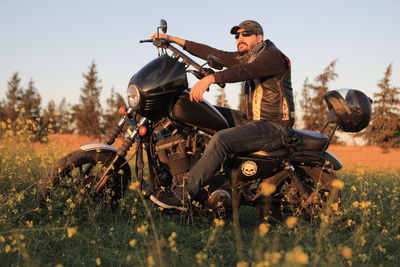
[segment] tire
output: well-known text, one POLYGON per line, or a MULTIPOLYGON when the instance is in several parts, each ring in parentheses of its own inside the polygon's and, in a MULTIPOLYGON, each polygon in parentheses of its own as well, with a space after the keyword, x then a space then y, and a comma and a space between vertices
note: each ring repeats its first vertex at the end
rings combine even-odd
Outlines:
POLYGON ((302 195, 292 183, 291 179, 288 175, 284 175, 276 179, 266 180, 262 183, 269 183, 274 185, 276 189, 270 196, 261 196, 258 200, 256 204, 257 209, 260 216, 263 221, 267 220, 273 223, 283 223, 288 217, 293 216, 299 217, 306 220, 318 220, 321 214, 331 215, 332 208, 332 204, 336 205, 340 205, 341 191, 333 187, 332 183, 335 178, 333 170, 326 171, 319 167, 302 167, 295 168, 296 175, 303 184, 305 189, 310 196, 307 200, 302 199, 302 195))
POLYGON ((106 204, 113 208, 118 206, 118 201, 123 197, 128 185, 131 175, 129 164, 121 166, 124 162, 124 159, 120 158, 114 164, 114 169, 109 171, 109 178, 104 186, 97 193, 93 192, 94 186, 99 179, 99 175, 108 165, 114 158, 116 154, 114 151, 103 150, 91 151, 86 151, 78 150, 69 154, 57 163, 40 182, 38 193, 39 197, 40 203, 45 205, 50 202, 53 207, 65 208, 66 205, 71 207, 71 204, 76 205, 101 205, 106 204), (90 168, 87 174, 82 177, 85 168, 90 168))

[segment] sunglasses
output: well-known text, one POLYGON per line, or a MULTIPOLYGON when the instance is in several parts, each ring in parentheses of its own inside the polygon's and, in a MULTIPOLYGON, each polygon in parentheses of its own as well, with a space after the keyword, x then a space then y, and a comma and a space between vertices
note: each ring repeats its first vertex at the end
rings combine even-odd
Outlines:
POLYGON ((243 32, 239 32, 235 33, 235 39, 238 39, 240 36, 241 35, 244 37, 248 37, 252 35, 256 35, 256 33, 252 31, 241 31, 243 32))

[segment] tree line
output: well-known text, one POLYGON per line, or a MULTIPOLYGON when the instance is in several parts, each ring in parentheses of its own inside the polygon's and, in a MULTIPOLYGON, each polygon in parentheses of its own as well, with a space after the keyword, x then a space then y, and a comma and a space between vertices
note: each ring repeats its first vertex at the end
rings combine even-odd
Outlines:
MULTIPOLYGON (((41 108, 41 97, 34 85, 34 81, 31 79, 26 88, 21 85, 21 79, 19 73, 15 72, 8 82, 5 98, 0 103, 0 122, 4 122, 11 129, 16 131, 22 127, 20 122, 32 124, 29 130, 32 137, 32 141, 43 141, 48 134, 55 133, 74 133, 100 139, 106 132, 119 118, 118 107, 125 105, 124 98, 112 89, 111 94, 106 101, 106 106, 104 109, 100 103, 101 85, 101 81, 98 76, 97 67, 94 62, 90 65, 87 73, 83 73, 84 83, 81 92, 79 103, 73 105, 68 103, 64 97, 58 105, 52 99, 45 108, 41 108)), ((0 136, 2 132, 0 128, 0 136)))
MULTIPOLYGON (((33 79, 29 82, 26 88, 21 86, 21 80, 18 72, 14 73, 8 82, 5 98, 0 103, 0 121, 6 122, 12 125, 19 119, 28 120, 35 125, 33 132, 35 141, 39 141, 50 133, 74 133, 100 139, 106 132, 119 118, 118 107, 125 105, 124 97, 112 89, 111 94, 107 99, 105 108, 100 104, 101 87, 96 65, 93 61, 86 73, 83 73, 84 82, 78 104, 70 105, 64 97, 58 106, 53 100, 48 103, 46 108, 41 108, 41 97, 35 87, 33 79)), ((367 129, 355 135, 364 138, 368 145, 375 145, 386 149, 400 147, 400 88, 391 85, 392 63, 385 70, 383 78, 377 84, 377 92, 373 96, 373 111, 371 121, 367 129)), ((329 83, 339 77, 335 70, 336 61, 332 61, 312 82, 305 78, 301 94, 301 99, 297 101, 301 109, 302 116, 296 120, 302 122, 302 128, 309 130, 318 131, 322 129, 326 122, 327 107, 323 100, 323 96, 329 89, 329 83)), ((229 107, 224 89, 220 88, 220 93, 216 97, 216 105, 229 107)), ((245 103, 245 97, 243 89, 239 97, 239 105, 237 109, 244 111, 245 103)))

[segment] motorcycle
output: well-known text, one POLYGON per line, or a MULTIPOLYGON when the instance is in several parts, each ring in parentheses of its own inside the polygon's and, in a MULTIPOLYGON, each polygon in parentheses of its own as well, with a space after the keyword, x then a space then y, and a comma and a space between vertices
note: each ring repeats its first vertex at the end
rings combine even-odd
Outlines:
MULTIPOLYGON (((121 119, 108 133, 104 143, 92 143, 80 145, 80 149, 69 154, 60 160, 41 181, 38 192, 42 203, 49 203, 52 198, 64 197, 67 204, 69 198, 80 203, 89 199, 90 203, 105 204, 115 207, 124 196, 132 177, 129 162, 135 157, 134 172, 136 178, 140 183, 140 191, 148 199, 151 195, 155 196, 163 190, 169 190, 182 184, 187 174, 200 158, 213 134, 220 130, 239 125, 243 122, 244 116, 240 111, 211 105, 207 100, 200 102, 190 102, 187 72, 200 79, 214 72, 213 68, 220 70, 223 66, 222 62, 211 54, 206 61, 210 68, 198 64, 183 52, 175 47, 169 39, 158 38, 139 41, 143 43, 152 43, 158 49, 158 57, 143 67, 130 79, 127 91, 129 107, 120 108, 121 119), (125 128, 127 133, 122 145, 118 148, 112 146, 116 138, 125 128), (144 175, 145 167, 144 153, 147 155, 147 165, 148 177, 144 175), (131 158, 127 160, 127 154, 133 144, 134 148, 131 158)), ((282 139, 281 146, 271 151, 252 151, 228 156, 212 179, 212 183, 204 187, 200 200, 191 202, 191 211, 200 214, 210 214, 219 218, 231 216, 233 208, 244 205, 256 207, 262 219, 271 219, 281 221, 294 214, 310 218, 316 217, 335 203, 340 203, 341 191, 334 186, 335 172, 342 168, 342 164, 338 158, 327 150, 331 140, 337 128, 347 132, 359 132, 369 124, 371 109, 371 101, 363 92, 353 89, 329 91, 324 97, 328 107, 327 124, 321 132, 293 129, 290 137, 282 139), (333 125, 334 130, 329 136, 322 134, 328 125, 333 125)), ((167 23, 162 19, 157 31, 167 32, 167 23)))

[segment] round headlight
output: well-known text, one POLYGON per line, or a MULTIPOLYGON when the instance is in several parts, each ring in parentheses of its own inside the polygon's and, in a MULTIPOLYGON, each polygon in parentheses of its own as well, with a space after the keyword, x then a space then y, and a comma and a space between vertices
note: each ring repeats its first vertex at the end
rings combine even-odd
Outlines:
POLYGON ((133 109, 137 109, 139 106, 140 100, 140 96, 139 91, 135 84, 130 84, 128 87, 127 91, 128 99, 128 105, 133 109))

